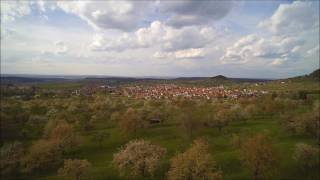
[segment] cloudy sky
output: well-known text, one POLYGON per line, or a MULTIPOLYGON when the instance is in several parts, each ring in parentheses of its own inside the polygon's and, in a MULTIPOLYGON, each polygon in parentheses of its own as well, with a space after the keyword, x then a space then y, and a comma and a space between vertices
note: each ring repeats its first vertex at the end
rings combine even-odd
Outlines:
POLYGON ((41 74, 92 75, 139 76, 211 76, 222 74, 230 77, 281 78, 309 73, 319 67, 319 1, 220 1, 163 0, 152 1, 47 1, 1 1, 1 74, 41 74))

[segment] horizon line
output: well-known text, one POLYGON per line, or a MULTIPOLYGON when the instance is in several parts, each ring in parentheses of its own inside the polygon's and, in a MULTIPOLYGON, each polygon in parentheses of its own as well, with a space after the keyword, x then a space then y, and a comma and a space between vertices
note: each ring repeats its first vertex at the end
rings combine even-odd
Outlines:
MULTIPOLYGON (((47 78, 43 76, 50 76, 59 78, 64 79, 69 79, 65 77, 79 77, 79 79, 90 78, 90 77, 101 78, 135 78, 140 79, 138 78, 157 79, 169 79, 188 78, 210 78, 222 75, 223 76, 227 78, 236 79, 248 79, 267 80, 278 80, 291 78, 293 77, 278 78, 271 78, 265 77, 261 78, 245 77, 231 77, 224 75, 220 74, 209 76, 159 76, 155 75, 135 76, 131 76, 111 75, 104 75, 94 74, 96 75, 90 74, 40 74, 16 73, 0 73, 0 77, 19 77, 30 78, 34 78, 37 76, 41 76, 37 78, 47 78)), ((293 76, 295 77, 302 76, 304 75, 297 75, 299 76, 293 76)))

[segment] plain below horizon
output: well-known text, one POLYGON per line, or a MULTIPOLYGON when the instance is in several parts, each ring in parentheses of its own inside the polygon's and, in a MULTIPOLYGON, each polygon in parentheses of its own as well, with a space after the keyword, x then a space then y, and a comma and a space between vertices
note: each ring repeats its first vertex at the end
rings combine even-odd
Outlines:
POLYGON ((52 74, 53 75, 45 74, 0 74, 0 77, 11 77, 30 78, 49 78, 70 79, 76 79, 97 78, 124 78, 145 79, 196 79, 213 78, 217 78, 222 79, 220 78, 235 79, 243 79, 264 80, 278 80, 291 78, 303 76, 312 74, 317 73, 319 73, 319 69, 317 69, 307 74, 302 74, 295 76, 289 76, 285 78, 264 78, 244 77, 230 77, 219 74, 220 75, 208 76, 122 76, 102 75, 72 75, 52 74))
POLYGON ((76 79, 95 78, 125 78, 144 79, 192 79, 190 78, 199 79, 210 78, 222 76, 227 78, 230 79, 254 79, 269 80, 286 79, 284 78, 260 78, 240 77, 230 77, 222 75, 204 76, 123 76, 103 75, 90 75, 92 74, 86 75, 79 75, 71 74, 73 75, 54 74, 0 74, 0 77, 11 77, 30 78, 52 78, 71 79, 76 79))

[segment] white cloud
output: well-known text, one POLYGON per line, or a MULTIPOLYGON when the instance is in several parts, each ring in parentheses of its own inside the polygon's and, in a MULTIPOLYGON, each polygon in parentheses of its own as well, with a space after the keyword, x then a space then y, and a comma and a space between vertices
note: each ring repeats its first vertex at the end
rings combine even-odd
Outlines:
POLYGON ((97 51, 122 51, 127 49, 138 48, 148 48, 152 47, 157 48, 157 47, 165 51, 176 51, 180 50, 202 48, 213 41, 216 37, 216 32, 213 28, 205 26, 202 27, 198 26, 186 27, 178 29, 168 26, 158 21, 153 21, 149 27, 143 28, 138 29, 136 32, 128 34, 129 33, 124 33, 117 37, 111 38, 107 38, 106 35, 98 34, 94 36, 93 41, 90 45, 91 49, 97 51))
POLYGON ((62 41, 56 41, 54 44, 56 48, 55 51, 56 54, 66 54, 68 51, 68 47, 66 42, 62 41))
POLYGON ((67 13, 73 14, 85 21, 96 30, 115 29, 130 32, 135 30, 143 26, 152 19, 153 16, 158 16, 170 26, 179 27, 194 25, 202 25, 207 23, 212 20, 218 20, 225 16, 230 10, 232 6, 232 2, 228 1, 224 2, 220 1, 196 1, 192 0, 182 1, 129 1, 83 1, 73 0, 65 1, 61 0, 56 2, 40 0, 33 1, 1 1, 1 10, 5 21, 10 20, 30 14, 33 8, 39 10, 40 14, 44 13, 48 10, 54 10, 58 8, 67 13), (156 12, 159 8, 160 14, 156 12))
POLYGON ((82 19, 88 22, 88 24, 98 30, 101 29, 117 29, 127 31, 131 31, 137 28, 146 19, 147 15, 152 8, 148 8, 155 2, 147 1, 58 1, 57 6, 66 12, 74 14, 78 16, 82 19))
POLYGON ((34 11, 38 11, 40 15, 44 20, 48 20, 48 16, 43 14, 45 14, 48 10, 55 10, 57 6, 55 1, 34 0, 30 1, 24 0, 7 0, 5 1, 1 1, 1 22, 4 23, 12 22, 18 19, 31 14, 33 10, 34 11))
POLYGON ((274 62, 280 62, 280 59, 284 60, 289 58, 294 59, 300 57, 301 51, 301 47, 304 42, 300 39, 293 37, 273 37, 270 39, 263 38, 256 35, 248 35, 240 39, 231 46, 227 48, 225 54, 221 57, 220 61, 224 64, 234 63, 237 64, 246 63, 260 58, 267 59, 278 59, 274 62))
POLYGON ((237 41, 231 46, 227 48, 224 54, 220 59, 221 63, 224 64, 240 64, 245 63, 252 59, 253 55, 253 48, 252 44, 261 42, 262 39, 259 39, 256 35, 252 34, 253 35, 244 36, 246 37, 241 38, 237 41))
POLYGON ((138 46, 132 37, 130 37, 126 32, 119 37, 113 39, 109 38, 108 38, 103 34, 95 34, 93 38, 93 40, 89 46, 90 49, 94 51, 117 51, 119 52, 130 48, 134 48, 138 46))
POLYGON ((319 57, 319 44, 313 48, 311 48, 311 49, 307 51, 307 55, 311 56, 314 55, 318 55, 319 57))
POLYGON ((152 19, 153 16, 158 16, 172 26, 179 27, 194 25, 202 25, 207 23, 212 20, 217 20, 222 18, 231 10, 232 2, 228 1, 196 1, 192 0, 182 1, 129 1, 84 1, 72 0, 66 1, 60 0, 56 2, 40 0, 28 1, 1 1, 1 10, 4 21, 11 21, 17 18, 22 17, 31 13, 32 9, 37 9, 42 14, 49 10, 54 10, 58 8, 68 13, 73 14, 85 21, 96 30, 115 29, 125 31, 133 31, 143 26, 152 19), (159 8, 160 14, 158 11, 159 8))
POLYGON ((161 1, 159 6, 160 11, 169 14, 168 24, 175 27, 181 27, 185 26, 205 24, 213 20, 217 20, 222 18, 228 14, 232 7, 232 1, 223 1, 219 0, 205 1, 189 0, 184 1, 161 1))
POLYGON ((68 43, 67 43, 63 41, 59 40, 60 41, 55 41, 53 44, 53 48, 51 45, 50 49, 48 48, 45 50, 43 50, 41 51, 41 55, 47 57, 51 57, 57 55, 64 55, 68 54, 69 50, 68 43))
POLYGON ((287 61, 287 59, 279 58, 276 59, 271 62, 271 65, 281 65, 287 61))
POLYGON ((156 43, 162 42, 167 33, 168 29, 168 27, 164 24, 159 21, 155 21, 151 23, 149 27, 141 28, 136 31, 134 35, 135 35, 137 43, 141 47, 147 47, 153 45, 156 43))
POLYGON ((30 14, 32 10, 29 1, 1 1, 1 22, 8 22, 13 21, 17 18, 23 17, 24 16, 30 14))
POLYGON ((163 39, 164 41, 163 45, 163 49, 170 51, 173 50, 185 49, 194 48, 199 48, 203 47, 213 41, 216 36, 216 33, 214 29, 208 26, 204 27, 194 26, 190 26, 192 27, 186 27, 179 29, 172 28, 168 27, 165 35, 163 39))
POLYGON ((197 58, 204 57, 205 54, 203 49, 199 48, 197 49, 191 48, 191 49, 176 51, 175 53, 175 57, 178 58, 197 58))
POLYGON ((260 34, 252 34, 240 38, 232 45, 227 48, 224 54, 220 59, 221 64, 246 64, 253 61, 261 61, 265 64, 277 65, 281 65, 303 60, 306 53, 313 53, 314 44, 319 38, 319 10, 313 6, 318 3, 308 2, 302 2, 298 1, 291 4, 281 4, 270 19, 264 21, 259 24, 260 27, 266 27, 266 32, 264 35, 260 34))
POLYGON ((54 11, 57 7, 56 3, 55 1, 41 0, 32 0, 34 1, 30 1, 31 5, 32 5, 40 11, 40 14, 46 13, 49 10, 54 11))
POLYGON ((282 34, 299 33, 302 31, 313 30, 319 28, 319 2, 315 1, 314 2, 310 1, 295 1, 291 4, 281 4, 274 14, 273 14, 271 18, 261 22, 258 26, 269 29, 272 33, 277 34, 282 34))
POLYGON ((267 40, 263 38, 260 40, 258 44, 254 44, 255 48, 256 48, 255 51, 254 55, 257 57, 269 58, 273 58, 276 56, 281 56, 285 54, 297 55, 298 56, 302 45, 304 44, 304 41, 301 39, 293 37, 274 37, 269 40, 267 40))
POLYGON ((2 43, 1 68, 4 72, 71 73, 81 73, 127 75, 136 75, 140 74, 151 75, 155 73, 162 75, 210 75, 217 72, 233 74, 233 76, 248 76, 281 77, 309 71, 318 66, 319 44, 318 2, 295 2, 281 6, 274 10, 274 14, 265 20, 266 12, 270 14, 270 9, 260 12, 248 10, 247 5, 254 7, 265 5, 272 8, 280 2, 261 2, 254 3, 248 2, 235 6, 229 1, 148 1, 49 1, 39 0, 37 1, 1 1, 1 23, 7 21, 6 27, 2 26, 1 38, 2 43), (232 7, 234 10, 230 16, 226 17, 232 7), (263 21, 260 25, 261 29, 256 26, 258 21, 263 21), (240 65, 220 65, 225 64, 242 64, 240 65), (227 34, 223 29, 230 29, 227 34), (45 64, 55 65, 50 67, 45 64))
POLYGON ((190 59, 201 58, 205 56, 205 52, 203 48, 190 48, 192 49, 177 50, 179 51, 169 52, 160 52, 158 51, 153 54, 153 57, 162 59, 163 58, 167 58, 184 59, 190 59))

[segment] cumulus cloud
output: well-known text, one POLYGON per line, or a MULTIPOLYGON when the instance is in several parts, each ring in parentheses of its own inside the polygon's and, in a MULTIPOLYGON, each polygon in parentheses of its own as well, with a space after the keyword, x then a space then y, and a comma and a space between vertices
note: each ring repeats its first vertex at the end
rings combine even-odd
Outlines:
POLYGON ((135 40, 126 33, 125 33, 120 36, 121 37, 114 38, 112 39, 107 37, 103 34, 95 34, 91 43, 89 46, 89 48, 93 51, 116 51, 120 52, 130 48, 134 48, 138 47, 138 46, 135 40))
POLYGON ((222 18, 228 14, 232 7, 232 1, 223 1, 219 0, 207 1, 187 0, 185 1, 164 1, 160 2, 159 8, 161 12, 167 13, 169 15, 168 24, 175 27, 180 27, 192 25, 206 24, 208 22, 212 20, 218 20, 222 18))
POLYGON ((267 35, 255 34, 248 35, 240 38, 232 45, 226 49, 224 54, 220 59, 221 64, 242 64, 250 62, 254 60, 261 60, 272 65, 281 65, 304 59, 304 54, 313 53, 317 50, 309 47, 312 47, 315 39, 319 38, 318 31, 312 31, 306 34, 305 31, 311 30, 315 30, 315 28, 319 28, 319 9, 312 7, 315 2, 302 2, 298 1, 291 4, 281 4, 271 17, 270 19, 262 21, 259 25, 261 27, 266 27, 267 35), (308 36, 315 37, 313 38, 308 38, 308 36))
POLYGON ((102 1, 77 1, 79 0, 61 1, 54 2, 52 1, 36 0, 34 1, 1 1, 1 10, 4 21, 11 21, 17 18, 22 17, 31 13, 33 8, 39 10, 41 14, 46 12, 48 10, 60 9, 67 13, 75 15, 85 21, 96 30, 111 29, 116 29, 129 32, 129 31, 133 31, 143 26, 155 16, 158 16, 166 21, 169 26, 180 27, 192 25, 198 25, 205 24, 212 20, 217 20, 223 18, 231 9, 232 5, 232 1, 222 1, 218 0, 210 1, 197 1, 193 0, 181 1, 102 1))
POLYGON ((311 30, 319 28, 319 2, 315 1, 314 2, 310 1, 295 1, 291 4, 281 4, 272 17, 266 20, 262 21, 258 26, 269 29, 272 33, 277 34, 285 34, 298 33, 302 31, 311 30))
POLYGON ((227 48, 224 55, 220 58, 221 63, 224 64, 240 64, 248 62, 252 57, 253 55, 253 48, 252 44, 259 41, 260 40, 256 35, 252 34, 244 37, 240 39, 236 42, 230 47, 227 48))
POLYGON ((1 21, 6 22, 14 21, 17 18, 23 17, 24 16, 30 14, 32 10, 29 1, 1 1, 1 21))
POLYGON ((308 56, 317 55, 319 56, 319 43, 318 45, 314 47, 307 51, 307 54, 308 56))
POLYGON ((206 26, 198 26, 186 27, 178 29, 168 26, 165 24, 158 21, 154 21, 150 26, 151 27, 143 28, 139 29, 135 34, 139 44, 142 46, 148 46, 153 45, 156 43, 162 46, 160 47, 167 51, 174 51, 183 49, 196 48, 200 48, 204 46, 213 40, 216 36, 216 32, 212 27, 206 26))
POLYGON ((184 49, 195 48, 199 48, 203 47, 214 40, 216 36, 216 32, 213 28, 209 27, 199 27, 193 26, 191 27, 185 27, 181 29, 169 28, 167 29, 166 34, 164 37, 164 41, 163 48, 166 50, 173 50, 184 49))
MULTIPOLYGON (((115 71, 113 65, 109 70, 113 69, 116 74, 130 72, 118 70, 124 67, 128 69, 137 68, 137 73, 143 72, 147 69, 151 73, 155 72, 161 68, 169 70, 174 74, 182 73, 181 69, 188 69, 190 74, 212 73, 215 68, 229 68, 228 71, 242 71, 246 73, 250 68, 261 67, 267 65, 278 66, 273 69, 287 67, 294 74, 298 66, 306 72, 319 64, 315 62, 319 56, 319 21, 318 10, 319 1, 296 1, 286 4, 279 2, 274 2, 269 6, 269 2, 253 3, 253 7, 265 5, 274 8, 274 4, 282 4, 274 10, 274 14, 265 20, 265 11, 258 12, 246 7, 249 2, 237 7, 231 16, 226 17, 233 7, 233 3, 229 1, 124 1, 47 1, 43 0, 27 1, 15 1, 1 1, 1 24, 6 20, 8 26, 2 28, 1 39, 7 38, 4 49, 8 52, 6 56, 0 58, 8 64, 16 64, 22 67, 18 70, 28 69, 12 60, 10 56, 19 58, 28 56, 27 60, 37 56, 54 64, 60 64, 62 68, 69 63, 75 63, 67 70, 73 70, 77 63, 86 72, 88 63, 99 64, 94 68, 100 68, 102 73, 106 73, 104 65, 114 64, 120 66, 115 71), (70 22, 70 27, 82 28, 84 29, 62 28, 60 21, 70 22), (219 63, 226 64, 243 64, 244 70, 238 69, 239 66, 220 65, 219 63), (77 21, 82 20, 94 29, 87 28, 77 21), (251 26, 260 20, 259 27, 251 26), (49 21, 39 21, 39 16, 49 21), (229 28, 229 33, 224 32, 223 28, 229 28), (15 22, 16 19, 30 15, 15 22), (48 11, 58 10, 52 14, 48 11), (221 22, 215 23, 220 20, 227 20, 221 22), (198 67, 199 72, 193 68, 198 67), (244 18, 248 22, 243 22, 244 18), (74 21, 75 16, 78 20, 74 21)), ((36 59, 31 62, 36 66, 40 63, 36 59)), ((96 73, 96 69, 90 68, 92 73, 96 73)))
POLYGON ((136 31, 134 35, 135 35, 136 40, 140 47, 148 47, 155 44, 156 43, 162 42, 168 31, 168 27, 164 24, 159 21, 155 21, 151 23, 149 27, 141 28, 136 31))
POLYGON ((154 53, 153 57, 158 58, 163 58, 180 59, 190 59, 201 58, 205 56, 205 52, 203 48, 190 48, 192 49, 177 50, 179 51, 169 52, 160 52, 158 51, 154 53))
POLYGON ((82 19, 88 22, 88 24, 97 29, 117 29, 125 31, 131 31, 139 27, 144 20, 151 9, 151 5, 155 3, 151 1, 58 1, 57 6, 66 12, 74 14, 78 16, 82 19))
POLYGON ((48 20, 48 16, 47 16, 43 14, 47 12, 47 10, 55 10, 57 6, 56 7, 56 2, 52 1, 36 0, 31 1, 21 0, 12 0, 8 1, 1 1, 1 22, 5 23, 12 22, 18 19, 28 15, 32 14, 32 11, 37 11, 41 14, 39 15, 46 20, 48 20))
POLYGON ((263 38, 253 34, 241 38, 231 46, 227 48, 225 54, 221 57, 220 61, 224 64, 233 64, 231 63, 237 64, 246 63, 252 60, 260 58, 269 59, 276 59, 274 64, 278 64, 281 62, 287 61, 289 58, 294 59, 298 58, 302 52, 301 51, 301 47, 305 42, 295 37, 274 37, 270 39, 263 38))
POLYGON ((176 51, 175 53, 175 57, 178 58, 197 58, 204 57, 205 54, 203 49, 200 48, 196 49, 193 48, 184 50, 176 51))
POLYGON ((255 51, 254 55, 257 57, 269 58, 280 57, 286 54, 290 54, 294 56, 298 56, 302 45, 304 44, 304 41, 301 39, 293 37, 289 37, 279 38, 275 37, 270 40, 265 40, 267 39, 261 38, 260 40, 257 44, 253 44, 254 48, 255 46, 255 51))
POLYGON ((158 21, 153 21, 149 27, 139 29, 135 32, 131 34, 125 33, 118 37, 114 38, 108 38, 102 34, 95 35, 91 44, 90 48, 95 51, 111 50, 118 51, 122 51, 128 49, 136 48, 140 48, 157 47, 164 51, 175 51, 187 49, 192 49, 201 48, 205 46, 216 38, 216 31, 212 27, 202 26, 198 26, 186 27, 178 29, 170 27, 165 24, 158 21))
POLYGON ((63 54, 66 54, 68 51, 68 47, 66 42, 62 41, 57 41, 53 44, 55 45, 55 49, 54 53, 57 54, 61 54, 59 55, 63 54))

